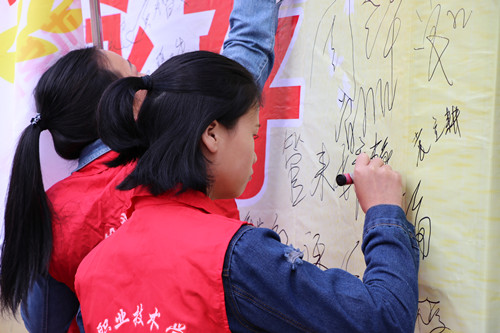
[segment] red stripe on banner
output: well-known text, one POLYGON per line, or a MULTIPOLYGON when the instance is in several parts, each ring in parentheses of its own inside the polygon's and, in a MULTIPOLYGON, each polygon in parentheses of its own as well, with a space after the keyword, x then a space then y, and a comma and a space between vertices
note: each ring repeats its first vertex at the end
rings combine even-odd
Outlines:
POLYGON ((214 17, 208 35, 202 36, 200 38, 200 49, 220 53, 227 32, 229 27, 229 19, 233 4, 233 0, 215 0, 211 1, 203 0, 186 0, 184 3, 184 14, 188 14, 206 11, 215 9, 214 17))
POLYGON ((133 46, 130 54, 128 60, 135 65, 139 72, 141 72, 146 61, 152 50, 154 46, 152 42, 143 29, 140 26, 133 46))
MULTIPOLYGON (((121 14, 115 14, 101 17, 102 23, 103 41, 108 41, 108 50, 116 53, 122 56, 121 37, 120 27, 121 19, 121 14)), ((85 25, 86 29, 86 43, 92 43, 91 22, 88 18, 85 25)))
POLYGON ((300 110, 300 86, 279 87, 269 88, 283 62, 285 55, 289 47, 298 22, 299 16, 291 16, 279 19, 275 45, 275 63, 271 73, 264 87, 264 106, 260 110, 260 120, 261 128, 259 131, 259 137, 255 142, 255 151, 257 155, 257 161, 253 167, 254 173, 244 192, 238 199, 248 199, 253 197, 258 194, 262 187, 264 182, 266 151, 267 132, 268 120, 275 119, 298 119, 300 110))
POLYGON ((8 0, 9 5, 11 6, 18 0, 8 0))
POLYGON ((129 0, 100 0, 100 3, 108 5, 120 10, 126 13, 128 8, 129 0))

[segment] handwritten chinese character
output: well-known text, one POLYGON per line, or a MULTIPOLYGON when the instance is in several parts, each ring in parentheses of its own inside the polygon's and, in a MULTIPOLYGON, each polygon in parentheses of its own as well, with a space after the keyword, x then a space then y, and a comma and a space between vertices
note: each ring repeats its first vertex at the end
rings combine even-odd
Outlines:
POLYGON ((430 144, 427 149, 427 151, 424 147, 422 143, 422 140, 420 139, 423 129, 419 129, 421 130, 419 132, 415 132, 415 136, 412 142, 414 142, 414 147, 418 144, 418 154, 416 166, 418 167, 419 163, 419 161, 423 161, 426 155, 430 152, 431 146, 430 144))

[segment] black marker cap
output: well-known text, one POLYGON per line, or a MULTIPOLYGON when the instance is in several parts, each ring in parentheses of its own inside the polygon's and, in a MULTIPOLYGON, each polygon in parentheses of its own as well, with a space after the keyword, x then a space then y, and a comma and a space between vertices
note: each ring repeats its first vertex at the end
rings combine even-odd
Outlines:
POLYGON ((346 176, 344 174, 340 174, 336 176, 336 183, 340 186, 346 185, 347 181, 346 176))

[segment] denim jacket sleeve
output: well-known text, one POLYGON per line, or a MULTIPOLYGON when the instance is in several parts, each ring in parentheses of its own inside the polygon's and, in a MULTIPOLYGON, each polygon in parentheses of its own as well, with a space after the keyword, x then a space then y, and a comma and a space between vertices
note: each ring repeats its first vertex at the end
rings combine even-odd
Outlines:
POLYGON ((281 243, 277 234, 270 229, 245 226, 234 236, 227 250, 223 273, 228 320, 232 331, 241 332, 403 332, 414 332, 418 303, 418 276, 419 254, 413 227, 407 220, 402 209, 396 206, 382 205, 371 208, 366 214, 362 248, 367 266, 362 280, 346 271, 336 268, 323 270, 301 259, 301 251, 281 243))
POLYGON ((49 276, 45 277, 39 276, 30 290, 28 297, 21 305, 21 313, 25 326, 30 333, 66 333, 79 308, 79 303, 75 294, 64 284, 55 280, 49 276))
POLYGON ((227 57, 238 62, 246 68, 254 77, 258 85, 262 89, 272 69, 274 62, 274 49, 275 37, 278 21, 278 13, 282 0, 235 0, 230 17, 230 30, 227 38, 224 43, 222 54, 227 57))

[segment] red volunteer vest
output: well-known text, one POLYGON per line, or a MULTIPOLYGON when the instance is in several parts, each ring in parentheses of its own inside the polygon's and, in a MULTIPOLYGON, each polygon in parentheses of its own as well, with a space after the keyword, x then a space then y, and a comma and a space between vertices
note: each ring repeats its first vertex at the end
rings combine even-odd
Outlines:
POLYGON ((52 221, 53 245, 49 270, 50 275, 57 280, 66 284, 74 292, 74 277, 81 260, 100 242, 119 228, 128 217, 132 191, 119 191, 115 189, 133 169, 136 164, 131 164, 124 167, 110 168, 104 164, 117 156, 116 152, 108 152, 88 165, 52 186, 47 192, 52 210, 52 221))
POLYGON ((134 200, 134 212, 121 229, 96 247, 82 262, 78 270, 75 282, 77 294, 81 304, 82 315, 86 332, 148 332, 152 331, 167 332, 229 332, 222 280, 222 271, 225 253, 231 238, 244 222, 219 215, 225 212, 201 192, 189 191, 174 197, 168 193, 154 198, 144 190, 137 190, 137 196, 134 200))
MULTIPOLYGON (((132 191, 120 191, 116 188, 135 167, 135 162, 124 167, 110 168, 105 164, 118 156, 115 152, 108 152, 92 162, 80 170, 73 173, 68 177, 53 185, 47 192, 52 211, 52 221, 53 245, 49 269, 50 275, 57 280, 66 284, 74 292, 74 280, 77 269, 82 259, 99 243, 117 230, 130 216, 132 191)), ((217 200, 216 202, 224 215, 239 219, 239 214, 234 200, 217 200)), ((68 332, 79 332, 75 322, 73 322, 68 332)))

